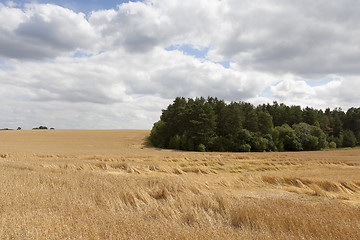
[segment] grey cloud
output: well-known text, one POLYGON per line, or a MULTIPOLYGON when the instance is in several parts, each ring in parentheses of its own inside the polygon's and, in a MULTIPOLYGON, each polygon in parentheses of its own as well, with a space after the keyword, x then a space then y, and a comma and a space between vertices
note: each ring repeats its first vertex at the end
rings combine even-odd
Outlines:
POLYGON ((54 57, 58 54, 51 49, 42 46, 30 44, 25 42, 21 39, 21 40, 17 39, 10 33, 5 33, 7 34, 2 36, 4 37, 0 37, 0 55, 1 55, 8 58, 21 59, 40 59, 45 58, 54 57))
POLYGON ((98 90, 92 89, 72 89, 68 90, 64 89, 57 89, 55 90, 50 88, 42 89, 37 88, 33 90, 36 92, 36 96, 32 96, 31 100, 36 101, 43 102, 48 101, 46 102, 53 101, 63 101, 75 103, 83 103, 88 102, 86 103, 105 104, 111 104, 117 102, 106 95, 106 93, 98 90))
POLYGON ((76 28, 62 29, 63 28, 60 22, 49 22, 45 20, 39 16, 33 16, 30 20, 19 25, 15 32, 18 36, 23 37, 23 41, 33 43, 33 45, 46 46, 50 46, 57 49, 64 51, 70 51, 75 49, 79 46, 78 41, 83 41, 79 38, 77 42, 69 37, 78 30, 76 28))
POLYGON ((149 36, 144 35, 146 34, 132 34, 127 36, 123 43, 125 48, 130 52, 138 53, 142 53, 147 52, 157 45, 158 41, 155 37, 149 36))
MULTIPOLYGON (((228 37, 224 37, 214 49, 226 59, 233 59, 247 68, 263 71, 284 73, 291 72, 301 75, 314 75, 336 73, 360 73, 359 66, 360 56, 359 52, 360 32, 356 24, 360 21, 360 17, 354 9, 360 10, 360 3, 356 1, 303 1, 299 2, 289 1, 275 1, 256 3, 248 2, 249 8, 239 9, 233 7, 229 14, 234 21, 232 21, 233 30, 228 37)), ((235 5, 234 1, 230 3, 235 5)))
POLYGON ((83 15, 75 13, 67 9, 62 8, 58 6, 48 4, 46 5, 30 5, 22 11, 9 11, 3 14, 13 15, 9 25, 0 26, 0 53, 3 57, 19 59, 35 59, 54 58, 65 53, 73 52, 77 49, 87 49, 91 51, 93 42, 96 38, 96 34, 86 20, 83 15))

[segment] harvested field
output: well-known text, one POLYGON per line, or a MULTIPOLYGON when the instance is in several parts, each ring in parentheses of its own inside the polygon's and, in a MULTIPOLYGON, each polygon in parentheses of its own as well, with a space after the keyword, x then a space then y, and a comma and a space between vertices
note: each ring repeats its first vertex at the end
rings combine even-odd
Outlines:
POLYGON ((360 239, 360 149, 283 153, 204 153, 161 150, 145 146, 149 131, 130 130, 22 130, 20 131, 0 131, 0 239, 7 239, 360 239))

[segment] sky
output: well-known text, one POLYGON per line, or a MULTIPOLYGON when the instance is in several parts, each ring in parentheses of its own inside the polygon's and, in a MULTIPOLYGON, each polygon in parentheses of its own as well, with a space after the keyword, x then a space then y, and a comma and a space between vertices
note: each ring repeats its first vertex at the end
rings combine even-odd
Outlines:
POLYGON ((360 0, 319 0, 315 1, 271 0, 165 0, 119 1, 104 0, 72 1, 44 0, 6 1, 0 0, 0 128, 17 128, 30 129, 41 125, 61 129, 151 129, 154 122, 158 121, 161 113, 176 97, 217 97, 226 101, 245 101, 256 105, 276 101, 291 105, 307 106, 319 109, 341 107, 344 111, 350 107, 359 107, 360 101, 360 27, 360 0))

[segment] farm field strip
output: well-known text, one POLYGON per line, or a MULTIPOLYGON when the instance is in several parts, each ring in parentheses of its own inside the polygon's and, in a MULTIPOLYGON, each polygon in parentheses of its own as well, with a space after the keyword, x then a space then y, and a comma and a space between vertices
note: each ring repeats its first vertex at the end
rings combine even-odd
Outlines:
POLYGON ((257 153, 204 153, 161 150, 145 146, 149 131, 133 130, 53 130, 40 131, 0 131, 0 238, 5 239, 77 239, 81 238, 102 239, 155 239, 159 238, 200 239, 208 238, 217 239, 326 239, 332 238, 347 239, 360 239, 360 149, 311 152, 257 153))

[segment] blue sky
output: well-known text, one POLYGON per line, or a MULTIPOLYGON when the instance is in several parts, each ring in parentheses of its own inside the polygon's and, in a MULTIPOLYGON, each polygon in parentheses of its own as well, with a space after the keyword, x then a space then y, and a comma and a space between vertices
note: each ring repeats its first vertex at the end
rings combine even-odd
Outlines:
POLYGON ((360 30, 358 26, 360 19, 360 1, 346 0, 329 2, 325 0, 310 1, 272 0, 265 1, 211 0, 149 0, 131 4, 126 1, 78 1, 40 0, 10 1, 0 0, 0 70, 0 128, 15 128, 19 126, 25 129, 43 125, 58 128, 115 129, 119 128, 150 129, 159 118, 161 110, 165 108, 178 96, 187 97, 213 96, 226 101, 246 101, 255 104, 282 102, 291 105, 309 106, 315 108, 358 107, 360 102, 360 30))
MULTIPOLYGON (((21 5, 25 3, 41 3, 45 4, 48 3, 58 5, 67 8, 71 9, 74 11, 78 12, 82 12, 86 14, 92 11, 107 9, 115 8, 120 4, 129 2, 129 0, 80 0, 74 1, 70 0, 29 0, 17 1, 15 0, 11 2, 13 2, 19 5, 21 5)), ((1 0, 0 2, 5 4, 10 1, 6 0, 1 0)), ((136 0, 131 1, 136 3, 136 0)))

